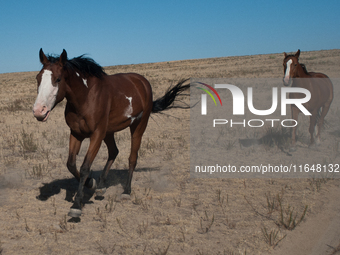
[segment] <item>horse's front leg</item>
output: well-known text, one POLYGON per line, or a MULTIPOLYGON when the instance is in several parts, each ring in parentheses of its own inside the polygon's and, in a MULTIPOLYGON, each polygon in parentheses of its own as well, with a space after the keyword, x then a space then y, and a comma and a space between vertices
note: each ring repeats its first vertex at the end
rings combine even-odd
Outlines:
POLYGON ((74 200, 74 204, 72 206, 68 215, 72 217, 80 217, 81 215, 82 204, 83 196, 83 188, 87 180, 90 173, 90 169, 95 157, 100 149, 101 143, 105 136, 105 132, 96 131, 98 132, 94 132, 90 138, 90 144, 84 160, 82 165, 80 169, 80 174, 79 185, 77 193, 74 200))
POLYGON ((321 140, 320 142, 320 136, 322 128, 323 130, 324 119, 328 112, 330 107, 330 103, 326 103, 322 108, 321 114, 318 121, 317 126, 318 127, 317 132, 317 139, 316 143, 319 144, 320 144, 321 140))
MULTIPOLYGON (((85 139, 76 135, 71 131, 69 145, 69 154, 68 158, 67 165, 68 170, 72 173, 79 183, 80 179, 80 174, 76 166, 76 157, 80 151, 81 143, 85 139)), ((96 181, 93 179, 88 178, 85 183, 85 186, 90 189, 94 190, 96 187, 96 181)))

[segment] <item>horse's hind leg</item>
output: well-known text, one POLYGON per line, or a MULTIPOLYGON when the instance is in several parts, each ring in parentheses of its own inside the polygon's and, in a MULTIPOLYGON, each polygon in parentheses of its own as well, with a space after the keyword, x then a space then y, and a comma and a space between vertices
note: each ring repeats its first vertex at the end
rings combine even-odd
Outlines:
MULTIPOLYGON (((292 129, 291 136, 291 147, 289 149, 290 152, 295 152, 296 150, 296 131, 297 127, 295 125, 292 129)), ((292 120, 293 118, 296 122, 298 121, 298 117, 299 111, 296 107, 291 106, 292 120)))
POLYGON ((323 129, 324 119, 328 112, 330 107, 330 103, 328 104, 329 103, 325 104, 322 108, 322 109, 317 125, 317 136, 316 134, 317 139, 316 143, 319 144, 320 144, 320 141, 321 129, 323 129))
POLYGON ((123 194, 125 194, 130 195, 131 191, 131 184, 133 173, 137 163, 138 154, 138 150, 139 150, 141 144, 142 136, 146 128, 148 120, 147 120, 146 116, 143 116, 144 118, 140 123, 136 122, 132 125, 130 126, 131 138, 131 150, 129 160, 129 166, 128 177, 127 181, 123 194))
POLYGON ((314 143, 314 133, 316 122, 317 114, 317 110, 316 110, 314 111, 313 111, 311 116, 310 117, 310 121, 309 132, 311 137, 310 144, 311 145, 315 144, 314 143))
POLYGON ((116 145, 114 137, 114 134, 109 134, 105 137, 104 141, 107 146, 108 150, 108 159, 99 179, 99 183, 96 190, 96 195, 98 196, 102 196, 106 191, 105 182, 109 171, 111 167, 119 152, 119 151, 116 145))

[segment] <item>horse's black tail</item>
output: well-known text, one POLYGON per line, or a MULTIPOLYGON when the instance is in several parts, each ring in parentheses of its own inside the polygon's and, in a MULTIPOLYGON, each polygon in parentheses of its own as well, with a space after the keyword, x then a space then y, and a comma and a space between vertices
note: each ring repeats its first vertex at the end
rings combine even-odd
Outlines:
POLYGON ((156 99, 158 100, 153 101, 152 113, 158 113, 164 110, 174 108, 179 108, 186 109, 191 107, 185 103, 184 106, 174 105, 174 101, 175 102, 177 97, 186 95, 188 94, 183 94, 183 92, 190 88, 190 84, 183 84, 189 80, 190 79, 182 79, 178 84, 174 86, 169 88, 165 94, 165 95, 160 98, 156 99))

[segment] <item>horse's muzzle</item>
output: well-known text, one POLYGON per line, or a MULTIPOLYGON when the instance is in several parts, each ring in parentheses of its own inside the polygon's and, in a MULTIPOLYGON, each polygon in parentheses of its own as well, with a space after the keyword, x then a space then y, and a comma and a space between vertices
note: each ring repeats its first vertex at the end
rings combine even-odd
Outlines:
POLYGON ((290 77, 288 80, 284 78, 283 77, 283 82, 284 86, 288 87, 292 85, 292 80, 290 77))
POLYGON ((43 121, 44 123, 48 118, 50 113, 50 109, 49 111, 46 106, 42 106, 44 107, 33 107, 33 114, 35 118, 39 121, 43 121))

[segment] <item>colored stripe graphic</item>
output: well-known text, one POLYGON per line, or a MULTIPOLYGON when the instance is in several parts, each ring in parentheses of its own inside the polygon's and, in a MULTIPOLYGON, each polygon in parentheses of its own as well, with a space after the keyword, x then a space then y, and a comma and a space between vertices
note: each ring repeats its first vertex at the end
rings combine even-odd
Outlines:
MULTIPOLYGON (((220 97, 216 90, 211 86, 207 84, 199 82, 196 82, 207 87, 215 93, 215 94, 218 98, 221 105, 222 107, 222 102, 220 97)), ((215 105, 217 105, 215 100, 211 93, 210 94, 207 90, 201 89, 203 90, 209 94, 213 99, 215 103, 215 105)), ((198 86, 197 88, 199 88, 198 86)))
POLYGON ((216 101, 212 94, 207 90, 203 88, 197 87, 197 88, 202 90, 206 92, 206 93, 210 95, 210 96, 213 100, 215 104, 216 105, 217 105, 216 101))

